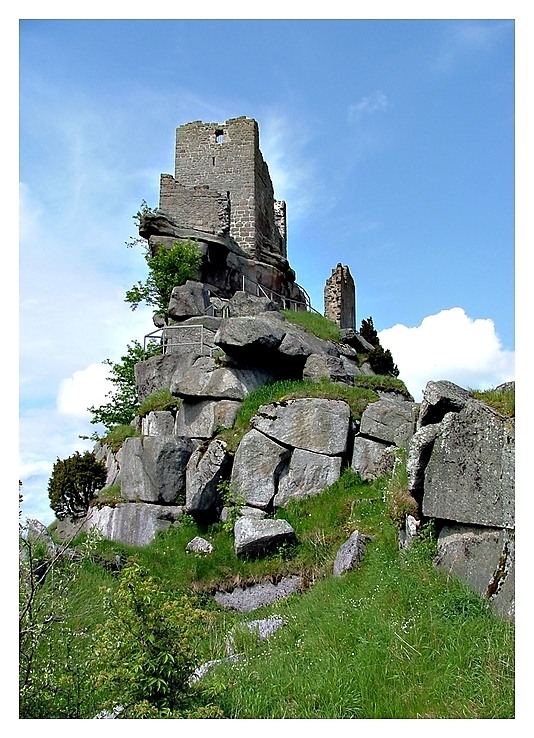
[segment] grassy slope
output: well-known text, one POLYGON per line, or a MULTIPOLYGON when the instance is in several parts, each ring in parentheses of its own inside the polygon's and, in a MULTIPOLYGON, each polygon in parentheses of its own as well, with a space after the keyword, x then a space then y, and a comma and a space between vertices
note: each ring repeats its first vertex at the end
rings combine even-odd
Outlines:
MULTIPOLYGON (((230 667, 221 666, 207 677, 227 717, 240 719, 301 718, 511 718, 514 710, 514 625, 495 619, 481 600, 460 583, 446 578, 432 567, 433 541, 429 535, 408 552, 398 552, 395 527, 389 514, 385 479, 366 484, 350 471, 318 497, 294 503, 281 513, 295 527, 299 545, 261 560, 240 561, 234 554, 231 533, 220 523, 203 529, 190 520, 160 536, 151 546, 136 551, 121 549, 146 564, 154 575, 176 591, 196 591, 201 604, 211 610, 209 629, 198 636, 198 662, 224 657, 225 636, 236 623, 276 614, 285 618, 288 624, 268 641, 259 644, 247 637, 241 641, 246 657, 230 667), (296 572, 303 574, 308 585, 304 593, 248 614, 219 610, 208 594, 218 583, 227 588, 296 572), (355 528, 371 536, 364 562, 358 570, 334 579, 331 573, 336 550, 355 528), (203 535, 215 545, 214 554, 204 557, 185 553, 185 546, 194 535, 203 535)), ((102 545, 109 554, 119 548, 108 542, 102 545)))
MULTIPOLYGON (((101 559, 112 559, 117 550, 139 561, 174 592, 194 592, 211 614, 209 628, 198 637, 198 663, 225 656, 225 638, 230 629, 240 622, 276 614, 284 617, 288 624, 267 642, 259 643, 249 637, 240 639, 245 657, 232 666, 221 666, 206 677, 227 717, 239 719, 296 718, 509 718, 514 716, 514 625, 495 619, 478 597, 456 580, 446 578, 432 566, 433 538, 426 536, 408 552, 398 551, 394 519, 403 510, 402 479, 363 483, 353 472, 347 470, 338 482, 318 497, 292 504, 278 514, 289 521, 297 533, 298 545, 260 560, 240 560, 234 555, 231 528, 220 523, 204 528, 187 518, 141 550, 102 541, 100 545, 101 559), (216 587, 229 588, 294 573, 305 576, 306 592, 247 615, 217 609, 210 595, 216 587), (341 544, 355 528, 371 536, 364 562, 358 570, 335 579, 331 574, 334 557, 341 544), (214 553, 206 557, 187 554, 185 545, 198 534, 214 543, 214 553)), ((325 396, 348 401, 356 418, 368 402, 377 399, 375 385, 353 388, 327 383, 277 382, 249 395, 227 440, 233 447, 248 427, 249 420, 261 404, 301 396, 325 396)), ((100 620, 98 584, 113 588, 116 579, 97 563, 88 566, 73 595, 73 606, 84 604, 79 627, 92 627, 100 620)))

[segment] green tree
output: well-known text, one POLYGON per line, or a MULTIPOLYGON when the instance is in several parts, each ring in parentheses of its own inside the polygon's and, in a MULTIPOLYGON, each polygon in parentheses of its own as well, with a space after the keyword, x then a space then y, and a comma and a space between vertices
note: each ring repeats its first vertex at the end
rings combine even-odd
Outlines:
MULTIPOLYGON (((98 407, 92 406, 87 409, 93 415, 91 423, 96 424, 101 423, 108 432, 113 428, 120 425, 128 425, 136 415, 140 405, 136 386, 135 371, 136 364, 160 352, 159 346, 153 344, 145 350, 138 341, 133 340, 127 347, 126 354, 121 357, 120 361, 116 362, 106 359, 103 363, 111 367, 109 380, 115 388, 106 395, 111 400, 98 407)), ((96 436, 92 436, 93 440, 98 440, 96 436)))
POLYGON ((187 280, 196 278, 203 259, 198 248, 192 241, 175 241, 170 249, 158 244, 155 254, 151 255, 150 248, 146 247, 145 259, 149 269, 148 277, 144 282, 138 281, 126 294, 125 301, 130 303, 133 311, 142 303, 155 307, 159 313, 166 315, 173 288, 184 284, 187 280))
POLYGON ((394 362, 392 355, 389 349, 384 349, 380 343, 378 334, 374 326, 372 316, 367 319, 362 320, 360 330, 360 335, 374 347, 368 356, 368 362, 375 373, 379 375, 398 377, 399 373, 398 368, 394 362))
POLYGON ((104 486, 107 474, 105 465, 97 460, 92 452, 87 451, 83 455, 78 452, 64 460, 56 459, 48 486, 50 505, 59 519, 67 516, 80 517, 88 511, 90 501, 96 496, 96 491, 104 486))
POLYGON ((110 711, 120 706, 120 718, 158 718, 223 717, 218 707, 203 705, 202 692, 189 682, 198 662, 194 648, 209 613, 196 607, 191 598, 185 595, 177 597, 169 593, 135 561, 131 561, 121 572, 117 590, 107 603, 108 619, 96 632, 94 659, 95 690, 102 695, 102 706, 110 711))
POLYGON ((378 334, 374 326, 372 316, 367 319, 362 320, 360 330, 360 335, 368 342, 375 347, 379 345, 379 339, 378 334))
POLYGON ((399 373, 399 370, 396 364, 394 363, 392 355, 389 349, 384 349, 379 343, 369 354, 368 361, 375 374, 389 376, 398 377, 399 373))

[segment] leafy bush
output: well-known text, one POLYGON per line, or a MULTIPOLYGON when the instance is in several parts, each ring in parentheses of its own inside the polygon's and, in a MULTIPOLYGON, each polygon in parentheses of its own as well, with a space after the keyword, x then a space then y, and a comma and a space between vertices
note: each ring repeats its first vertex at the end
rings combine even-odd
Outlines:
MULTIPOLYGON (((195 645, 199 633, 207 619, 207 613, 195 606, 192 598, 184 595, 176 598, 167 592, 137 562, 131 561, 121 572, 117 590, 107 602, 108 619, 97 631, 95 651, 95 688, 104 695, 103 706, 109 710, 121 706, 120 718, 178 718, 198 716, 197 708, 204 707, 201 692, 190 685, 190 679, 198 664, 195 645)), ((214 706, 208 706, 206 717, 221 717, 222 713, 214 706)))
POLYGON ((57 460, 53 467, 52 474, 48 484, 48 490, 50 505, 59 519, 70 515, 77 517, 84 515, 87 511, 91 500, 95 497, 96 491, 104 486, 107 474, 105 465, 96 459, 95 455, 88 451, 82 455, 78 452, 64 460, 57 460))
POLYGON ((134 311, 142 303, 155 307, 161 314, 166 314, 172 291, 175 286, 183 285, 186 281, 197 277, 202 260, 201 254, 194 242, 184 241, 175 241, 170 249, 158 244, 156 253, 152 256, 147 244, 145 257, 149 270, 149 274, 144 284, 140 281, 126 292, 125 301, 129 303, 134 311))
MULTIPOLYGON (((106 394, 110 401, 98 407, 93 406, 87 409, 93 416, 91 420, 92 425, 100 423, 109 431, 116 426, 129 424, 138 412, 139 404, 135 375, 135 368, 136 364, 149 358, 159 352, 159 346, 150 346, 145 350, 138 341, 134 340, 127 347, 126 354, 122 356, 120 362, 112 362, 109 358, 102 362, 111 367, 109 380, 114 386, 114 390, 106 394)), ((94 435, 92 440, 99 440, 98 436, 94 435)))

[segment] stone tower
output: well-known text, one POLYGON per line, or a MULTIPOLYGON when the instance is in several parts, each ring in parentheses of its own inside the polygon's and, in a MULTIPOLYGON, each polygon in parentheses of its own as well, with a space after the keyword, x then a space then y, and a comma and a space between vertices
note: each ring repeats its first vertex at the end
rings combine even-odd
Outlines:
POLYGON ((334 322, 342 329, 351 329, 355 330, 356 318, 356 303, 355 284, 348 267, 338 263, 332 274, 325 284, 324 295, 324 312, 325 316, 334 322))
POLYGON ((296 276, 287 259, 286 202, 274 199, 274 190, 268 168, 259 147, 259 127, 254 119, 242 116, 218 124, 195 121, 176 128, 175 173, 161 175, 159 205, 156 211, 146 210, 140 219, 139 235, 147 239, 152 255, 161 247, 171 248, 177 239, 196 242, 202 254, 202 264, 197 280, 204 283, 211 294, 225 299, 242 290, 271 299, 283 306, 298 310, 308 309, 309 296, 296 282, 296 276))
POLYGON ((259 131, 257 122, 251 118, 239 117, 220 123, 191 122, 179 127, 176 134, 175 176, 161 175, 160 209, 172 215, 179 215, 182 225, 230 236, 251 259, 263 260, 269 256, 287 258, 285 202, 274 201, 274 191, 268 168, 259 149, 259 131), (190 223, 185 222, 189 215, 190 223))

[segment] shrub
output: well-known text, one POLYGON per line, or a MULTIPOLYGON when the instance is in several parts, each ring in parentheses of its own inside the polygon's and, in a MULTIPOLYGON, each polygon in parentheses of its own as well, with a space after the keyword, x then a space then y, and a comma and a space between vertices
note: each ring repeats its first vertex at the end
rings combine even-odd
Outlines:
MULTIPOLYGON (((107 358, 103 363, 111 367, 109 380, 114 386, 114 390, 106 394, 110 401, 98 407, 93 406, 87 409, 93 416, 90 423, 95 424, 101 423, 108 432, 116 426, 129 424, 138 412, 139 403, 135 375, 135 368, 136 364, 149 358, 159 352, 159 346, 153 345, 145 350, 138 341, 134 340, 127 347, 126 354, 122 356, 120 362, 113 362, 107 358)), ((92 436, 93 440, 99 440, 98 436, 92 436)))
POLYGON ((58 459, 54 465, 51 477, 48 484, 48 490, 50 505, 59 519, 70 515, 77 517, 84 515, 87 511, 91 500, 95 497, 96 491, 104 486, 107 474, 105 465, 97 460, 93 452, 86 452, 82 455, 77 451, 73 456, 63 460, 58 459))
POLYGON ((399 369, 394 363, 392 355, 389 349, 384 350, 382 346, 378 345, 369 354, 368 361, 375 374, 388 375, 396 377, 399 375, 399 369))
POLYGON ((375 347, 379 345, 379 339, 378 334, 374 326, 372 316, 367 319, 362 320, 360 330, 360 335, 370 344, 375 347))
MULTIPOLYGON (((196 716, 198 708, 202 706, 202 693, 191 686, 190 679, 197 665, 195 646, 199 630, 206 622, 208 613, 196 607, 192 598, 188 596, 172 597, 138 562, 132 561, 121 571, 117 590, 107 603, 108 620, 98 628, 94 655, 95 686, 104 696, 103 706, 109 710, 121 705, 120 718, 143 718, 162 717, 176 718, 196 716)), ((212 718, 223 715, 212 705, 212 718)))
POLYGON ((202 259, 199 249, 193 242, 185 241, 175 241, 170 249, 158 244, 156 252, 153 256, 146 245, 145 259, 149 269, 149 274, 144 283, 140 281, 126 292, 125 301, 129 303, 134 311, 142 302, 154 307, 162 314, 166 315, 173 288, 184 284, 187 280, 194 279, 198 274, 202 259))
POLYGON ((362 321, 359 334, 374 347, 370 352, 367 359, 373 371, 377 374, 393 376, 398 378, 399 372, 398 368, 394 362, 391 352, 387 349, 386 350, 381 346, 378 334, 374 326, 372 316, 362 321))

